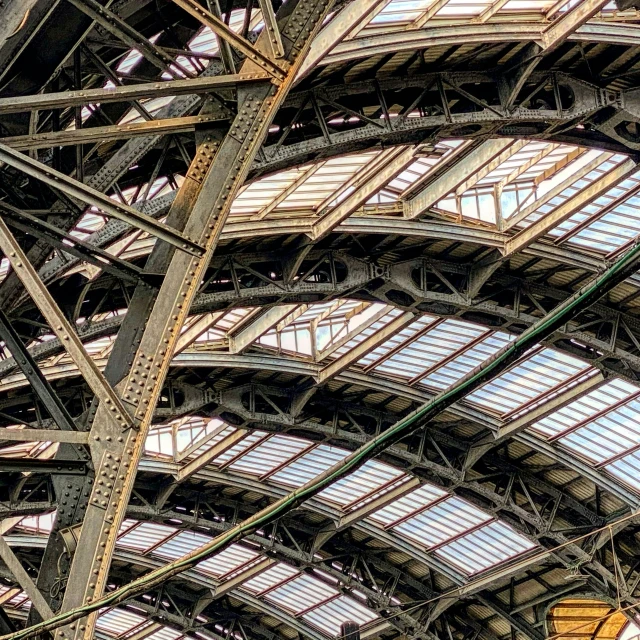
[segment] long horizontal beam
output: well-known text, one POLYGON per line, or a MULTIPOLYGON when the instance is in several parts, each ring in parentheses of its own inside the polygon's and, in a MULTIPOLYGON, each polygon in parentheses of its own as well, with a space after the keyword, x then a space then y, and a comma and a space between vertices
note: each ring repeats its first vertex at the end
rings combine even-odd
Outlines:
POLYGON ((77 460, 61 460, 30 458, 16 458, 0 457, 0 473, 38 473, 64 475, 86 475, 88 470, 86 462, 77 460))
POLYGON ((3 144, 0 144, 0 160, 32 177, 89 205, 94 206, 111 216, 117 218, 167 242, 186 252, 199 257, 205 252, 198 244, 172 228, 167 226, 127 205, 116 202, 101 192, 27 156, 3 144))
POLYGON ((12 428, 0 428, 0 442, 6 441, 21 442, 62 442, 74 444, 89 444, 89 432, 85 431, 65 431, 53 429, 40 429, 22 428, 18 429, 12 428))
POLYGON ((144 136, 186 133, 195 131, 198 126, 224 119, 217 116, 204 115, 170 118, 125 124, 120 124, 24 135, 7 137, 2 139, 3 143, 12 148, 20 151, 94 143, 144 136))
POLYGON ((41 111, 49 109, 61 109, 98 103, 102 104, 168 96, 199 95, 226 88, 233 88, 240 84, 270 80, 266 73, 257 72, 193 78, 143 83, 105 88, 100 88, 38 94, 34 95, 0 98, 0 115, 32 111, 41 111))

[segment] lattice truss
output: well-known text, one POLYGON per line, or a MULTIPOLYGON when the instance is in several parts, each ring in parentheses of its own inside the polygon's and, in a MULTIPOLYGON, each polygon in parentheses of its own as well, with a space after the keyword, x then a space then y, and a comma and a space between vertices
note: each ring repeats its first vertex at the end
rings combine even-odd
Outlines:
POLYGON ((343 622, 356 622, 364 639, 531 640, 604 637, 637 619, 640 578, 640 361, 639 280, 635 267, 640 214, 640 17, 633 3, 598 0, 348 0, 226 1, 210 0, 5 0, 0 6, 0 615, 1 638, 48 637, 109 640, 325 640, 339 636, 343 622), (303 499, 292 496, 436 401, 441 403, 427 417, 303 499), (242 530, 243 523, 282 503, 283 511, 242 530), (579 300, 563 322, 554 322, 560 308, 579 300))

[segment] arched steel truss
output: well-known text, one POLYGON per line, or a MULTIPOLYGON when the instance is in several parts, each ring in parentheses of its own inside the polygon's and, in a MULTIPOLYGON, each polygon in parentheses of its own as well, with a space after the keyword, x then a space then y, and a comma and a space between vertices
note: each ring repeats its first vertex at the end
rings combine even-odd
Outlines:
MULTIPOLYGON (((430 33, 386 34, 335 44, 321 65, 335 65, 285 98, 285 89, 273 100, 260 87, 253 96, 238 84, 235 121, 227 138, 201 126, 228 114, 220 107, 204 106, 200 122, 177 122, 202 106, 194 95, 181 96, 155 114, 172 136, 196 126, 197 151, 190 170, 196 194, 204 183, 223 212, 247 173, 255 176, 352 151, 399 144, 431 145, 446 137, 476 138, 474 145, 496 136, 549 139, 625 152, 635 159, 640 142, 624 132, 640 119, 640 95, 637 89, 600 87, 568 72, 522 70, 513 60, 485 71, 426 73, 334 85, 321 79, 366 56, 445 45, 472 45, 497 36, 506 43, 528 43, 525 49, 539 62, 564 43, 589 42, 628 47, 639 45, 633 26, 589 19, 603 4, 586 0, 584 16, 569 13, 556 24, 553 39, 539 24, 435 28, 430 33), (393 102, 401 115, 384 126, 370 118, 350 119, 354 104, 374 112, 393 102), (221 177, 215 185, 205 171, 211 163, 221 177), (271 119, 279 131, 267 132, 271 119), (327 128, 338 116, 343 124, 327 128), (221 145, 217 158, 210 148, 221 145)), ((203 266, 178 254, 170 266, 165 248, 155 249, 146 266, 154 273, 168 273, 159 292, 164 301, 175 295, 173 311, 152 307, 158 292, 128 265, 113 263, 111 272, 140 284, 126 317, 97 323, 79 336, 84 342, 120 331, 119 346, 105 373, 110 384, 140 381, 133 372, 149 354, 159 380, 133 411, 145 433, 170 359, 155 327, 167 320, 165 342, 174 340, 193 297, 192 314, 251 305, 266 307, 347 296, 388 303, 406 310, 467 319, 519 333, 568 296, 571 288, 549 285, 503 264, 501 270, 480 277, 472 264, 410 256, 382 265, 358 256, 357 251, 322 246, 329 234, 453 238, 487 249, 509 251, 509 234, 444 223, 382 218, 371 220, 344 217, 318 230, 305 219, 223 224, 225 215, 210 217, 211 232, 196 238, 202 218, 186 228, 187 243, 206 243, 210 253, 217 241, 299 236, 289 255, 225 251, 203 266), (209 268, 220 275, 197 295, 192 282, 209 268)), ((313 498, 301 510, 324 520, 321 528, 286 520, 295 548, 274 537, 252 536, 267 555, 307 570, 320 569, 338 580, 347 593, 354 582, 348 566, 317 559, 311 550, 359 554, 374 570, 357 585, 393 631, 423 639, 446 633, 494 640, 499 637, 467 610, 469 603, 488 610, 516 633, 530 640, 542 638, 538 615, 550 599, 505 604, 504 592, 534 572, 577 564, 588 573, 587 581, 569 589, 613 600, 619 560, 628 568, 622 598, 634 605, 638 580, 631 520, 615 531, 621 546, 616 557, 606 552, 607 536, 597 536, 588 549, 573 544, 544 558, 552 567, 519 565, 441 605, 401 614, 381 585, 395 579, 406 597, 429 599, 438 592, 351 537, 354 532, 403 553, 453 584, 464 585, 464 578, 411 544, 362 520, 345 523, 342 514, 313 498)), ((420 455, 400 447, 387 451, 385 458, 492 511, 545 548, 566 542, 565 535, 552 529, 560 505, 571 525, 595 530, 617 515, 610 509, 600 511, 502 454, 500 447, 510 442, 539 451, 564 469, 570 469, 616 502, 620 514, 637 510, 638 496, 603 473, 525 432, 495 442, 482 437, 460 442, 435 425, 420 455), (497 467, 525 484, 503 491, 482 479, 482 470, 497 467)), ((98 594, 90 568, 106 583, 111 554, 100 555, 101 526, 111 527, 124 513, 123 507, 97 514, 97 483, 91 490, 91 477, 73 480, 79 497, 71 507, 64 502, 66 475, 41 476, 16 481, 2 507, 6 517, 58 508, 58 523, 42 565, 61 555, 60 528, 84 521, 87 533, 70 578, 83 586, 65 601, 66 609, 98 594)), ((245 396, 259 393, 296 404, 292 390, 251 383, 213 392, 172 379, 170 393, 182 389, 182 405, 157 408, 155 420, 206 410, 255 426, 355 446, 368 436, 366 430, 331 429, 312 412, 313 401, 298 402, 298 409, 261 413, 245 403, 245 396)), ((627 308, 595 304, 578 321, 556 333, 545 343, 587 360, 604 372, 636 380, 640 371, 637 343, 638 320, 627 308)), ((150 123, 137 130, 112 124, 98 134, 115 139, 131 138, 92 173, 86 184, 104 193, 163 140, 150 123)), ((295 359, 219 352, 207 354, 185 353, 173 360, 174 370, 286 371, 308 381, 319 376, 318 366, 295 359)), ((94 463, 101 455, 126 458, 137 437, 127 428, 124 445, 106 444, 117 436, 105 407, 110 387, 102 387, 101 406, 89 408, 87 423, 103 441, 92 450, 94 463)), ((522 252, 575 270, 578 281, 607 264, 588 254, 533 241, 522 252)), ((57 257, 49 262, 51 231, 23 221, 39 242, 27 245, 29 259, 47 282, 62 281, 72 264, 57 257)), ((422 404, 430 395, 409 386, 347 369, 337 375, 335 381, 422 404)), ((36 1, 20 35, 0 48, 0 73, 6 74, 13 54, 30 50, 30 38, 54 3, 36 1)), ((240 488, 269 500, 283 493, 280 488, 231 473, 203 469, 193 480, 240 488)), ((272 605, 235 590, 235 599, 313 640, 324 638, 318 631, 272 605)), ((169 218, 181 228, 184 211, 204 206, 185 188, 177 195, 151 201, 143 212, 156 218, 170 210, 169 218)), ((1 306, 17 317, 34 313, 16 274, 21 265, 13 260, 14 269, 0 287, 1 306)), ((19 118, 9 120, 3 142, 12 148, 36 150, 52 146, 51 132, 25 134, 19 118)), ((321 19, 323 2, 309 8, 293 3, 294 18, 283 33, 301 44, 321 19)), ((126 512, 134 518, 157 520, 177 515, 166 505, 189 489, 165 487, 155 503, 143 508, 134 500, 126 512)), ((127 234, 131 217, 112 221, 88 240, 83 258, 96 261, 95 248, 127 234)), ((126 1, 115 3, 99 33, 122 36, 137 7, 126 1)), ((449 412, 481 434, 501 429, 502 424, 461 403, 449 412)), ((69 333, 62 314, 49 326, 60 336, 30 350, 36 362, 61 352, 69 333)), ((249 629, 268 640, 280 637, 229 602, 223 607, 212 606, 212 617, 233 614, 249 629)), ((82 210, 64 197, 55 203, 48 221, 67 230, 82 210)), ((132 490, 135 471, 171 478, 172 465, 147 459, 125 471, 132 490)), ((7 378, 18 370, 14 359, 0 363, 1 391, 15 392, 24 382, 7 378)), ((81 21, 76 14, 65 37, 80 39, 91 25, 88 1, 81 21)), ((57 455, 90 466, 90 457, 80 449, 65 443, 57 455)), ((76 298, 81 301, 105 293, 108 278, 99 278, 76 298)), ((89 127, 69 135, 75 144, 89 144, 99 135, 89 127)), ((152 560, 116 550, 114 560, 153 566, 152 560)), ((222 507, 248 514, 256 506, 220 497, 222 507)), ((171 624, 190 630, 187 616, 164 610, 161 615, 171 624)), ((211 78, 230 70, 224 55, 201 75, 211 78)), ((33 397, 14 395, 2 406, 15 413, 33 397)), ((187 573, 181 578, 204 590, 217 587, 187 573)), ((221 531, 229 524, 198 517, 198 525, 221 531)), ((46 593, 54 577, 41 570, 37 585, 46 593)), ((323 399, 338 414, 341 404, 329 391, 323 399)), ((135 604, 153 617, 160 611, 141 599, 135 604)), ((20 100, 10 95, 0 102, 9 112, 20 100)), ((143 40, 148 61, 162 53, 143 40)), ((390 424, 401 414, 376 415, 381 424, 390 424)), ((25 83, 23 93, 37 93, 42 86, 25 83)), ((87 362, 65 374, 87 374, 87 362)), ((73 627, 65 632, 80 639, 85 630, 73 627)), ((36 167, 28 180, 43 178, 43 169, 36 167)), ((35 278, 27 289, 42 295, 35 278)), ((183 513, 179 513, 185 527, 196 526, 183 513)), ((113 578, 127 581, 117 564, 113 578)), ((292 16, 285 11, 279 25, 292 16)), ((562 595, 551 589, 550 600, 562 595)))

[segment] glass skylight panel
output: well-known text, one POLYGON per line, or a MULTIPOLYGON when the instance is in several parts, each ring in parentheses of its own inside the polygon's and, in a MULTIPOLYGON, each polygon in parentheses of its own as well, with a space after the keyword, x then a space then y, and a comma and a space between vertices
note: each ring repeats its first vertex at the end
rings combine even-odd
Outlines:
POLYGON ((171 422, 177 426, 176 437, 178 453, 183 451, 200 438, 212 432, 223 424, 220 420, 216 418, 212 419, 204 418, 200 416, 190 416, 190 417, 171 422))
POLYGON ((341 596, 332 600, 313 609, 302 616, 306 620, 331 637, 339 636, 341 624, 348 621, 352 621, 357 622, 361 626, 376 619, 378 617, 375 613, 352 598, 347 596, 341 596))
POLYGON ((98 629, 103 630, 117 637, 138 628, 152 624, 147 618, 124 609, 115 608, 106 611, 100 614, 95 625, 98 629))
POLYGON ((336 503, 344 507, 360 500, 371 493, 391 484, 404 476, 402 471, 376 460, 369 460, 360 468, 339 480, 322 491, 317 495, 322 499, 336 503))
MULTIPOLYGON (((333 352, 332 357, 336 358, 348 353, 354 348, 371 336, 380 331, 397 317, 403 313, 400 309, 391 309, 384 316, 368 326, 363 327, 352 339, 346 342, 340 347, 333 352)), ((362 363, 359 360, 358 364, 362 363)))
POLYGON ((300 486, 324 471, 343 458, 348 452, 345 450, 325 445, 319 445, 284 467, 271 476, 271 480, 289 486, 300 486))
POLYGON ((589 365, 570 356, 550 349, 545 349, 532 355, 515 367, 486 384, 466 398, 470 401, 484 406, 493 410, 497 409, 504 413, 513 411, 527 402, 565 382, 580 372, 588 369, 589 365))
MULTIPOLYGON (((212 557, 199 562, 196 566, 196 570, 209 575, 220 577, 256 559, 258 553, 241 545, 235 544, 212 557)), ((190 531, 182 531, 153 551, 153 555, 170 560, 174 560, 196 549, 209 542, 212 538, 203 534, 190 531)))
POLYGON ((448 319, 396 353, 374 369, 376 372, 385 373, 412 378, 423 373, 431 367, 454 353, 480 335, 485 330, 466 322, 448 319))
POLYGON ((568 232, 578 229, 575 234, 567 238, 567 242, 606 252, 612 252, 637 235, 638 224, 640 223, 640 197, 637 193, 640 188, 640 173, 636 173, 600 197, 569 220, 568 232), (605 208, 612 209, 601 215, 605 208), (581 230, 577 228, 580 223, 584 226, 581 230))
MULTIPOLYGON (((199 447, 188 456, 188 459, 192 459, 200 455, 238 431, 239 430, 234 427, 228 425, 218 431, 215 435, 208 439, 199 447)), ((220 464, 219 458, 217 458, 211 463, 216 464, 220 464)), ((237 444, 241 446, 244 440, 237 444)), ((193 444, 197 444, 197 442, 193 444)))
POLYGON ((277 563, 277 564, 262 572, 242 584, 242 588, 256 594, 261 594, 292 578, 300 573, 297 569, 284 563, 277 563))
POLYGON ((405 518, 414 512, 427 506, 447 495, 447 492, 437 487, 425 484, 408 494, 394 501, 388 505, 371 514, 369 518, 386 526, 389 526, 398 521, 405 518))
POLYGON ((487 569, 532 549, 535 545, 505 524, 498 521, 494 521, 437 549, 436 554, 469 574, 473 574, 487 569))
POLYGON ((177 640, 183 637, 182 633, 176 630, 166 626, 164 626, 148 636, 146 636, 144 640, 177 640))
POLYGON ((451 497, 439 503, 393 527, 394 531, 417 542, 427 548, 437 546, 458 535, 491 519, 489 515, 484 513, 458 497, 451 497))
POLYGON ((167 538, 175 533, 176 529, 161 524, 150 522, 144 522, 131 529, 118 539, 119 546, 137 550, 143 552, 145 552, 154 547, 167 538))
POLYGON ((461 378, 505 345, 511 339, 509 335, 501 332, 496 332, 489 335, 472 346, 463 350, 460 354, 435 369, 425 377, 421 378, 420 383, 431 388, 442 389, 446 388, 461 378))
POLYGON ((626 400, 633 395, 640 392, 639 388, 621 379, 613 379, 605 383, 596 389, 586 394, 564 407, 554 412, 545 418, 533 424, 530 428, 547 436, 555 436, 585 421, 617 404, 626 400))
POLYGON ((257 558, 259 553, 239 544, 234 544, 219 553, 197 564, 197 569, 205 573, 216 577, 220 577, 230 573, 251 562, 257 558))
POLYGON ((8 606, 18 609, 30 609, 32 605, 31 601, 23 591, 17 590, 16 594, 9 600, 7 602, 8 606))
POLYGON ((372 24, 383 24, 388 25, 391 23, 408 23, 413 22, 419 18, 424 12, 432 4, 434 0, 393 0, 369 22, 372 24))
POLYGON ((283 609, 292 611, 297 615, 328 600, 338 595, 338 591, 310 575, 304 574, 268 592, 265 598, 273 602, 283 609))
POLYGON ((152 454, 169 456, 173 456, 173 428, 169 425, 165 425, 151 429, 145 441, 145 454, 152 454))
POLYGON ((608 464, 603 468, 620 480, 634 489, 638 493, 640 493, 640 451, 635 451, 608 464))
POLYGON ((296 182, 309 169, 309 165, 300 167, 285 171, 279 172, 273 175, 262 178, 246 186, 235 198, 231 208, 231 214, 240 214, 253 213, 257 214, 296 182))
POLYGON ((640 443, 640 400, 632 400, 617 408, 612 410, 583 426, 559 438, 558 442, 568 448, 599 463, 625 452, 634 447, 640 443))
POLYGON ((415 336, 429 325, 434 322, 435 318, 427 315, 423 315, 405 328, 391 336, 384 343, 362 358, 359 362, 363 366, 369 366, 384 357, 400 345, 411 340, 415 336))
POLYGON ((231 464, 230 469, 254 475, 261 476, 267 475, 288 461, 313 445, 305 440, 282 435, 276 435, 269 438, 231 464))
POLYGON ((210 537, 203 534, 191 531, 181 531, 178 534, 163 544, 154 549, 153 555, 171 560, 178 558, 194 550, 210 541, 210 537))
POLYGON ((366 305, 360 309, 348 309, 346 305, 341 306, 337 313, 333 313, 319 321, 315 334, 317 348, 322 358, 322 352, 343 339, 350 333, 360 329, 352 339, 343 345, 334 353, 338 355, 345 353, 356 345, 402 313, 399 309, 389 309, 387 305, 376 303, 366 305), (387 308, 387 313, 380 319, 373 321, 376 315, 381 313, 387 308), (344 312, 350 312, 348 316, 344 312))
POLYGON ((122 536, 125 532, 138 524, 138 520, 128 519, 124 519, 121 524, 118 533, 118 537, 122 536))
POLYGON ((474 2, 471 0, 449 0, 445 6, 436 13, 436 17, 457 17, 461 18, 478 15, 484 11, 492 3, 488 2, 474 2))
POLYGON ((418 180, 426 174, 440 161, 442 157, 434 154, 433 156, 419 158, 400 174, 388 183, 387 187, 391 190, 402 192, 410 187, 418 180))
POLYGON ((56 515, 56 511, 45 514, 25 517, 16 525, 16 527, 36 534, 43 533, 49 534, 52 530, 56 515))
POLYGON ((637 222, 640 215, 637 207, 632 205, 633 197, 629 198, 630 204, 620 203, 610 212, 601 218, 599 214, 607 207, 612 205, 627 192, 637 189, 640 183, 638 178, 640 174, 636 174, 613 188, 580 210, 554 229, 550 231, 550 235, 561 236, 571 233, 581 225, 585 228, 570 240, 578 244, 584 244, 585 240, 593 239, 594 235, 602 236, 605 245, 601 250, 609 251, 621 244, 632 236, 633 226, 637 222), (613 235, 610 239, 607 235, 606 229, 613 235), (595 220, 588 225, 590 219, 595 220))
POLYGON ((249 433, 239 442, 220 455, 213 459, 212 464, 223 465, 232 460, 237 456, 241 455, 245 451, 265 438, 268 434, 261 431, 254 431, 249 433))

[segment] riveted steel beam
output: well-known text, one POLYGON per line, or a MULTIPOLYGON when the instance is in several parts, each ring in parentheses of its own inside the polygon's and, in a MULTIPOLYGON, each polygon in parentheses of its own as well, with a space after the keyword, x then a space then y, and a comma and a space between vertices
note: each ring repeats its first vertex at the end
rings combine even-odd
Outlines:
POLYGON ((17 557, 6 541, 4 537, 0 535, 0 557, 16 580, 20 586, 30 598, 34 606, 43 618, 49 618, 53 616, 53 612, 40 591, 35 585, 17 557))
POLYGON ((135 123, 92 127, 65 131, 42 133, 2 138, 3 144, 20 151, 70 146, 124 139, 153 135, 172 135, 193 132, 197 127, 226 118, 218 116, 197 115, 135 123))
MULTIPOLYGON (((169 96, 200 95, 223 89, 234 88, 240 84, 265 81, 269 76, 262 72, 257 71, 252 73, 221 75, 205 75, 195 78, 191 78, 124 85, 106 88, 97 88, 0 98, 0 115, 30 111, 40 111, 50 109, 61 109, 98 103, 103 104, 169 96)), ((73 133, 67 130, 66 135, 73 133)))
POLYGON ((181 250, 196 256, 203 256, 204 248, 186 236, 127 205, 119 203, 93 188, 63 174, 5 145, 0 144, 0 160, 36 179, 81 201, 98 208, 109 215, 129 223, 175 246, 181 250))
POLYGON ((121 428, 131 426, 130 417, 115 392, 107 382, 95 363, 85 350, 74 328, 61 311, 46 287, 39 278, 24 252, 7 227, 4 221, 0 219, 0 248, 49 324, 56 336, 61 340, 70 356, 78 367, 91 389, 109 409, 109 421, 113 420, 121 428))
POLYGON ((77 430, 73 419, 62 402, 40 370, 37 364, 8 319, 4 312, 0 308, 0 337, 13 355, 30 385, 51 416, 59 429, 72 432, 77 430))
POLYGON ((136 283, 145 277, 142 269, 117 257, 106 251, 88 243, 33 215, 22 211, 4 202, 0 202, 0 209, 9 225, 43 240, 63 252, 68 253, 105 271, 125 280, 136 283))
MULTIPOLYGON (((205 9, 195 0, 171 0, 220 37, 246 56, 248 62, 259 69, 266 72, 278 81, 283 81, 287 74, 286 69, 244 38, 233 31, 219 18, 205 9)), ((268 48, 272 47, 274 37, 272 33, 273 28, 279 33, 277 23, 272 20, 266 30, 268 37, 268 48)), ((284 58, 284 50, 278 50, 278 58, 284 58)), ((276 37, 276 48, 282 45, 282 41, 276 37)), ((268 16, 265 21, 269 20, 268 16)))
POLYGON ((18 429, 0 428, 0 441, 23 442, 65 442, 73 444, 89 444, 89 436, 88 432, 76 431, 65 431, 50 429, 34 429, 30 428, 18 429))
POLYGON ((66 0, 120 40, 135 50, 139 51, 142 56, 159 69, 164 71, 175 77, 191 75, 191 71, 175 60, 161 48, 143 36, 118 15, 95 0, 66 0))

